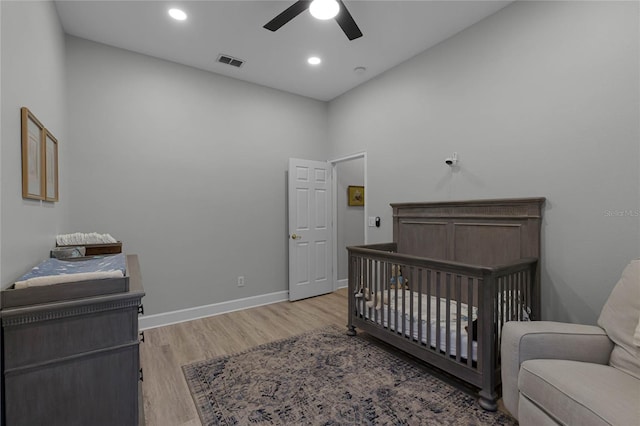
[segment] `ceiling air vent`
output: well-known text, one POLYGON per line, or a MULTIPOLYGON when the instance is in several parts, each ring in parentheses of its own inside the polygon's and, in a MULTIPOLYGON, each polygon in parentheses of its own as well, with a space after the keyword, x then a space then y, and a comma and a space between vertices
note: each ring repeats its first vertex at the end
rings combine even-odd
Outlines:
POLYGON ((229 65, 239 68, 240 67, 244 64, 244 61, 230 56, 228 55, 220 54, 217 59, 217 63, 218 62, 229 65))

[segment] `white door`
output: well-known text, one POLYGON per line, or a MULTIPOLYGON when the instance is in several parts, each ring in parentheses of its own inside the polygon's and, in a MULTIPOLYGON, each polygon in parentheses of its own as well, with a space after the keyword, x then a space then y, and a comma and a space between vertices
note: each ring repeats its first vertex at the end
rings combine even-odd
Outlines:
POLYGON ((296 300, 328 293, 333 291, 332 274, 332 249, 331 204, 332 200, 331 191, 331 170, 330 163, 307 160, 289 159, 288 190, 289 238, 289 300, 296 300))

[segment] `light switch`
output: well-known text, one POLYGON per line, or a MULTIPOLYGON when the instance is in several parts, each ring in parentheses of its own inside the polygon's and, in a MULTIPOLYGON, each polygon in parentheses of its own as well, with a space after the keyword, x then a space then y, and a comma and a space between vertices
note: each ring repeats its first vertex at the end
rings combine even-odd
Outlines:
POLYGON ((375 227, 375 217, 368 217, 368 226, 371 227, 375 227))

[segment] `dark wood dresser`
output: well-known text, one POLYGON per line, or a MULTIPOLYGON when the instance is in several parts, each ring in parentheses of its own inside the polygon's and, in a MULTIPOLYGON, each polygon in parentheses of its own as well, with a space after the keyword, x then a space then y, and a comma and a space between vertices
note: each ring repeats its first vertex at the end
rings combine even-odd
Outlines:
POLYGON ((2 420, 6 426, 33 425, 78 425, 133 426, 144 423, 139 418, 141 395, 139 382, 142 378, 139 357, 140 337, 138 327, 138 316, 142 309, 141 300, 144 294, 137 255, 127 255, 128 291, 13 307, 3 307, 0 311, 2 326, 2 420))

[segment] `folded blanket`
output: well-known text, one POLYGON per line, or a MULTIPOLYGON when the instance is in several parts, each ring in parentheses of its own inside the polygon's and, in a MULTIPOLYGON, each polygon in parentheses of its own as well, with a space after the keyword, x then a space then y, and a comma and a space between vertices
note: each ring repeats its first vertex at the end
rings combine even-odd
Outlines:
POLYGON ((21 281, 17 281, 14 286, 15 289, 22 289, 30 287, 51 285, 56 284, 71 282, 112 278, 119 278, 124 276, 121 270, 114 270, 112 271, 75 273, 71 274, 56 275, 42 276, 31 278, 21 281))
POLYGON ((62 234, 56 236, 56 242, 58 246, 73 245, 100 244, 115 243, 118 241, 109 234, 101 234, 94 232, 90 233, 84 233, 62 234))

